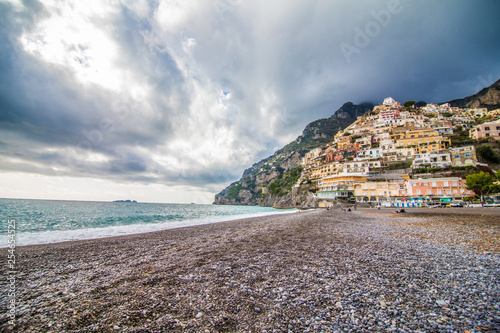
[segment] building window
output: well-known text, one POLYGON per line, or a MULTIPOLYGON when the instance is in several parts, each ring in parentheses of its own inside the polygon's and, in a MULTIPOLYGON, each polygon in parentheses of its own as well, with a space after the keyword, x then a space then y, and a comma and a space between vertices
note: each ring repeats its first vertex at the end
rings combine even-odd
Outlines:
POLYGON ((473 155, 471 153, 467 153, 463 155, 466 157, 470 157, 473 155))
POLYGON ((485 127, 484 129, 489 131, 490 129, 490 127, 485 127))

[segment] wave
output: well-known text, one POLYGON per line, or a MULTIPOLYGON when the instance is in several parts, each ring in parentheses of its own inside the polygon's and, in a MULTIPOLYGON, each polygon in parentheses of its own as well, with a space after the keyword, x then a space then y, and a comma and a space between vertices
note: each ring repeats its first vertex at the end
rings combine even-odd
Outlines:
MULTIPOLYGON (((293 210, 278 210, 270 212, 264 212, 241 214, 235 215, 217 216, 195 219, 190 219, 178 221, 168 221, 157 223, 143 223, 128 225, 123 225, 95 228, 88 228, 69 230, 60 230, 36 232, 19 232, 15 234, 16 246, 43 244, 71 241, 111 237, 144 233, 170 229, 230 221, 248 218, 280 214, 286 214, 296 212, 294 208, 293 210)), ((5 248, 8 244, 8 236, 0 235, 0 248, 5 248)))

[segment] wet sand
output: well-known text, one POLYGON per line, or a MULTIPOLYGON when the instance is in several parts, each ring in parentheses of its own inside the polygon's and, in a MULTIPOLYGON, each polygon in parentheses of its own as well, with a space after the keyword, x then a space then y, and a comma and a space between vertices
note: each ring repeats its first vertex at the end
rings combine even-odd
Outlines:
MULTIPOLYGON (((37 332, 316 332, 354 331, 359 332, 405 331, 440 332, 444 331, 475 332, 500 329, 500 208, 452 208, 448 209, 408 209, 406 214, 395 214, 393 209, 368 209, 349 212, 319 210, 302 213, 271 216, 112 238, 30 246, 17 248, 16 301, 15 326, 9 325, 7 314, 7 293, 1 292, 0 327, 2 331, 37 332)), ((2 280, 1 290, 7 290, 8 281, 2 280)), ((2 275, 6 277, 7 267, 2 265, 2 275)), ((2 257, 6 261, 6 250, 2 249, 2 257)))

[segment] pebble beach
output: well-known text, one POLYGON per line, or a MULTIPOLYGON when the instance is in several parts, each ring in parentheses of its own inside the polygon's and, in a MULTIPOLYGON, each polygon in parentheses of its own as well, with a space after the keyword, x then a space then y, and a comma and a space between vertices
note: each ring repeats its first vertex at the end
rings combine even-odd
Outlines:
MULTIPOLYGON (((319 210, 218 223, 119 237, 20 247, 16 248, 17 269, 16 280, 16 312, 13 326, 9 321, 7 303, 8 280, 1 280, 0 331, 7 332, 464 332, 500 332, 500 208, 442 208, 436 209, 407 209, 407 213, 397 215, 393 209, 360 209, 351 212, 319 210)), ((1 257, 7 260, 7 249, 1 249, 1 257)), ((8 268, 2 264, 2 276, 6 276, 8 268)))

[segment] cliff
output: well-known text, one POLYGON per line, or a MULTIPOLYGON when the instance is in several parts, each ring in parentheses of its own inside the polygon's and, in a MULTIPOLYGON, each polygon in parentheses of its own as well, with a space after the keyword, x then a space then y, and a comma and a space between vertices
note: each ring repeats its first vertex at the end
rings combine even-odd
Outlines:
POLYGON ((500 108, 500 79, 493 84, 489 87, 483 89, 476 94, 462 99, 456 99, 448 102, 452 107, 469 108, 487 108, 488 110, 492 110, 500 108))
POLYGON ((298 205, 314 206, 313 198, 307 190, 302 189, 297 193, 291 193, 291 189, 299 177, 301 172, 300 163, 306 153, 315 148, 323 146, 334 139, 335 134, 355 121, 357 117, 373 110, 373 104, 365 103, 357 105, 347 102, 330 117, 317 120, 308 124, 299 137, 272 155, 256 163, 244 171, 241 179, 230 185, 215 196, 214 204, 243 205, 253 205, 291 207, 298 205))

